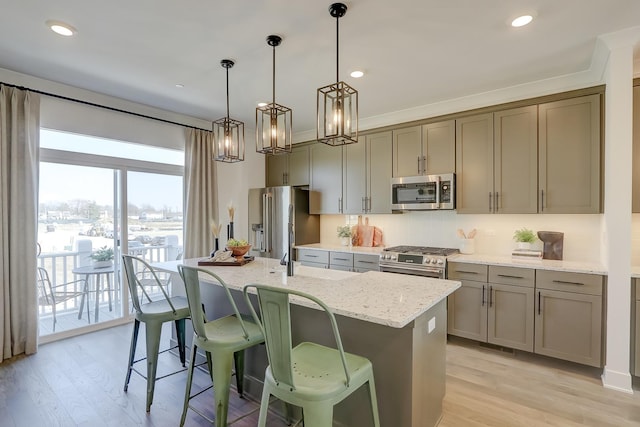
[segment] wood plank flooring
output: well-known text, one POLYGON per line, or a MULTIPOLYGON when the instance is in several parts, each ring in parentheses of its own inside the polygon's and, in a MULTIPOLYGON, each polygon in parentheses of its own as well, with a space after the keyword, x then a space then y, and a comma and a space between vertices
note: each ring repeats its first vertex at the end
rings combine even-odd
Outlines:
MULTIPOLYGON (((181 373, 158 381, 150 414, 145 413, 145 380, 133 374, 127 394, 122 391, 132 325, 125 325, 41 346, 37 354, 30 357, 18 357, 0 364, 0 425, 4 427, 63 426, 145 426, 154 427, 175 426, 179 424, 186 374, 181 373)), ((451 340, 447 348, 447 392, 444 403, 444 415, 439 427, 520 426, 599 426, 607 427, 640 426, 640 388, 632 396, 601 387, 599 370, 519 352, 515 354, 482 347, 477 344, 462 340, 451 340)), ((230 404, 230 419, 259 406, 256 402, 241 399, 233 392, 230 404)), ((166 352, 161 357, 160 371, 166 373, 181 367, 176 357, 166 352)), ((212 391, 200 395, 196 405, 212 417, 212 391)), ((186 426, 203 426, 210 424, 190 410, 186 426)), ((205 388, 209 383, 206 373, 196 372, 193 389, 205 388)), ((257 412, 232 425, 236 427, 248 427, 257 425, 257 412)), ((267 425, 271 427, 283 427, 287 423, 272 415, 267 425)), ((170 333, 167 329, 162 335, 168 339, 170 333)), ((141 344, 145 340, 141 332, 141 344)), ((144 352, 144 344, 138 346, 144 352)))

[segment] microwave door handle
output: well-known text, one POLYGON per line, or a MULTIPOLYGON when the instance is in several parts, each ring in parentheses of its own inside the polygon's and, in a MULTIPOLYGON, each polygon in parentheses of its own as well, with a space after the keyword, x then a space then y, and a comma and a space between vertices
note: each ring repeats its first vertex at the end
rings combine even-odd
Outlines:
POLYGON ((441 203, 441 192, 440 177, 438 176, 436 180, 436 205, 437 209, 441 209, 442 208, 441 203))

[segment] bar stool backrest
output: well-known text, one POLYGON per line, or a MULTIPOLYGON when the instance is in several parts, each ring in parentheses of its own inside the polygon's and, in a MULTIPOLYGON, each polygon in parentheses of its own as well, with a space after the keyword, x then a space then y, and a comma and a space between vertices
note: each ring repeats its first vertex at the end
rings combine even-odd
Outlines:
POLYGON ((245 299, 257 323, 262 326, 265 340, 270 367, 273 377, 278 383, 283 384, 292 390, 296 389, 293 378, 291 321, 289 297, 292 295, 298 298, 305 298, 320 306, 326 313, 330 321, 336 343, 344 369, 346 385, 349 386, 350 376, 347 368, 345 356, 340 335, 334 315, 328 307, 319 299, 311 295, 299 291, 257 284, 248 284, 244 289, 245 299), (250 301, 248 293, 248 288, 256 288, 261 318, 259 318, 250 301))
POLYGON ((134 308, 137 314, 143 314, 144 301, 143 296, 148 302, 152 302, 152 299, 147 292, 144 285, 140 279, 142 273, 144 275, 145 281, 152 280, 157 287, 161 290, 163 296, 175 314, 176 310, 162 282, 158 277, 156 272, 144 259, 129 255, 122 255, 125 274, 134 308))

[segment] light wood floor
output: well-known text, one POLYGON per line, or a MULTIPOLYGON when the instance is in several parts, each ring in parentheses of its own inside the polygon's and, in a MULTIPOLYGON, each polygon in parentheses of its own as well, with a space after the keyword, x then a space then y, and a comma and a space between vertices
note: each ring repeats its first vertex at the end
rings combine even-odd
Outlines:
MULTIPOLYGON (((134 373, 127 393, 122 392, 131 327, 125 325, 41 346, 37 354, 30 357, 18 357, 0 364, 0 425, 4 427, 23 426, 148 426, 152 427, 177 426, 180 418, 185 380, 184 372, 161 380, 156 385, 154 403, 149 414, 145 414, 145 381, 134 373)), ((465 340, 451 340, 447 348, 447 392, 444 403, 444 415, 439 427, 514 426, 640 426, 640 390, 631 395, 604 389, 600 383, 599 370, 522 353, 513 354, 483 347, 465 340)), ((249 409, 258 407, 257 403, 240 399, 232 392, 230 419, 249 409)), ((161 356, 161 370, 166 373, 180 366, 174 355, 166 353, 161 356)), ((197 405, 211 416, 211 392, 200 395, 197 405)), ((190 410, 186 426, 210 425, 190 410)), ((206 374, 197 371, 193 387, 205 388, 209 381, 206 374)), ((256 426, 257 413, 234 424, 235 427, 256 426)), ((282 427, 287 424, 273 415, 268 422, 269 427, 282 427)))

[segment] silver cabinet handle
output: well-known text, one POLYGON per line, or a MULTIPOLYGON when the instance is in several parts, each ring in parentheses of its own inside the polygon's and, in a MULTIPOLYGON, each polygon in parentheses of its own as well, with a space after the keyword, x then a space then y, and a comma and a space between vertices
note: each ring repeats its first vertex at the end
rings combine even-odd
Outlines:
POLYGON ((349 259, 341 258, 333 258, 334 260, 345 261, 349 261, 349 259))
POLYGON ((541 189, 541 201, 540 208, 541 212, 544 211, 544 191, 545 190, 541 189))
POLYGON ((427 174, 427 158, 426 156, 422 156, 422 169, 424 174, 427 174))
POLYGON ((418 174, 419 176, 422 172, 421 171, 420 159, 421 161, 420 156, 417 156, 417 160, 418 174))
POLYGON ((495 195, 495 208, 494 212, 497 213, 499 209, 499 192, 496 192, 495 195))
POLYGON ((484 306, 485 304, 485 285, 482 285, 482 293, 481 302, 481 306, 484 306))
POLYGON ((477 272, 471 271, 457 270, 458 273, 471 274, 480 274, 477 272))
POLYGON ((371 212, 371 197, 367 197, 366 199, 367 205, 367 212, 371 212))
POLYGON ((489 296, 489 307, 492 307, 493 301, 493 290, 492 286, 489 286, 489 292, 488 290, 489 296))
POLYGON ((585 283, 577 282, 568 281, 558 280, 553 280, 553 283, 564 284, 572 285, 576 285, 583 286, 584 284, 585 283))
POLYGON ((361 199, 361 208, 362 212, 366 212, 366 204, 365 199, 367 198, 363 197, 361 199))
POLYGON ((509 275, 501 274, 497 274, 498 277, 510 278, 517 279, 524 279, 524 277, 520 276, 509 275))
POLYGON ((378 262, 368 261, 363 260, 359 260, 355 262, 359 263, 370 264, 376 264, 377 266, 378 262))
POLYGON ((492 212, 492 192, 489 192, 489 212, 492 212))

